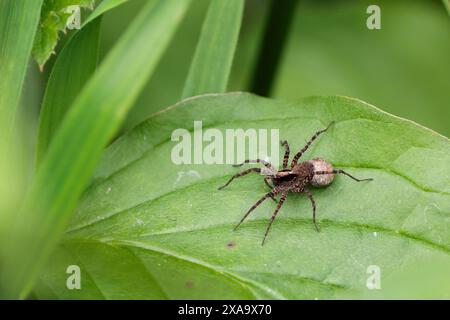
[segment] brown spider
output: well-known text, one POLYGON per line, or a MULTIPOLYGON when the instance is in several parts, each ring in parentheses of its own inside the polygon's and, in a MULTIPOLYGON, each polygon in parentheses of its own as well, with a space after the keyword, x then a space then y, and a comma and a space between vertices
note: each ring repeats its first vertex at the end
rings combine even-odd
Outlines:
MULTIPOLYGON (((245 160, 242 164, 232 165, 236 167, 241 166, 246 163, 261 163, 273 173, 264 177, 264 183, 272 189, 253 205, 234 228, 235 231, 252 211, 268 198, 272 198, 277 204, 266 230, 262 243, 264 245, 265 240, 273 222, 281 207, 286 199, 288 192, 301 193, 305 193, 311 201, 313 212, 313 222, 317 231, 319 230, 316 220, 316 204, 311 193, 308 188, 309 184, 315 187, 324 187, 329 185, 333 180, 335 174, 343 174, 358 182, 374 180, 372 178, 364 179, 358 179, 346 172, 340 169, 333 169, 332 165, 320 158, 314 158, 310 160, 298 163, 299 159, 312 143, 315 140, 331 126, 335 122, 331 122, 325 129, 316 132, 306 144, 294 157, 288 169, 288 163, 290 152, 289 146, 287 141, 280 142, 285 149, 283 161, 283 166, 281 171, 277 171, 272 164, 264 160, 259 159, 253 160, 245 160), (275 196, 281 193, 281 197, 277 203, 275 196), (272 182, 273 186, 271 186, 268 180, 272 182)), ((261 173, 261 168, 250 168, 232 176, 226 184, 218 188, 220 190, 229 185, 233 179, 249 174, 253 172, 257 173, 261 173)))

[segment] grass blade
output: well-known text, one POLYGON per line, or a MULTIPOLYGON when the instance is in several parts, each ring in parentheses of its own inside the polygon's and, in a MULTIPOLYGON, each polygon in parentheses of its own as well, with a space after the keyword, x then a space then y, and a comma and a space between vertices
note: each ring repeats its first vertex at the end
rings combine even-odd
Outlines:
POLYGON ((96 69, 98 60, 100 28, 102 14, 128 1, 129 0, 104 0, 99 5, 83 24, 82 29, 72 36, 72 37, 61 51, 58 56, 48 81, 41 109, 38 133, 38 138, 36 154, 37 164, 39 164, 48 147, 53 136, 75 98, 96 69))
POLYGON ((231 69, 232 61, 237 44, 242 17, 244 1, 240 0, 211 0, 194 56, 184 88, 182 96, 184 98, 204 93, 221 92, 225 92, 229 76, 231 69))
POLYGON ((98 18, 84 27, 74 35, 60 53, 53 68, 47 84, 40 114, 36 155, 38 165, 43 157, 51 140, 76 96, 81 90, 96 69, 98 57, 99 41, 101 18, 98 18))
POLYGON ((290 25, 293 18, 298 0, 289 0, 281 1, 271 0, 268 19, 265 28, 263 41, 258 56, 258 60, 255 66, 250 91, 263 96, 269 96, 280 60, 288 37, 290 25))
POLYGON ((42 0, 26 1, 28 0, 2 0, 0 3, 0 73, 1 77, 0 86, 0 139, 3 141, 8 141, 11 133, 24 79, 31 50, 40 15, 42 0))
POLYGON ((41 268, 63 233, 74 208, 91 175, 104 147, 117 130, 140 91, 151 74, 173 35, 190 1, 168 0, 149 1, 125 33, 78 96, 57 132, 40 167, 11 233, 11 242, 15 245, 10 248, 9 257, 2 266, 1 283, 4 296, 25 298, 35 282, 41 268))
POLYGON ((121 5, 130 0, 103 0, 97 7, 89 16, 83 24, 84 25, 86 25, 92 21, 106 12, 121 5))

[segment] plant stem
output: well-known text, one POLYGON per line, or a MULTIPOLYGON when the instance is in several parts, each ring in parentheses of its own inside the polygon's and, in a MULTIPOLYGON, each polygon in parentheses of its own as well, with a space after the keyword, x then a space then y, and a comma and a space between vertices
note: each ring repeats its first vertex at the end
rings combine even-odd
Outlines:
POLYGON ((295 12, 295 8, 298 0, 284 0, 280 1, 274 0, 269 0, 271 1, 267 20, 264 31, 262 43, 259 52, 258 59, 253 74, 250 87, 250 91, 263 96, 269 96, 273 85, 274 79, 287 38, 289 29, 295 12))

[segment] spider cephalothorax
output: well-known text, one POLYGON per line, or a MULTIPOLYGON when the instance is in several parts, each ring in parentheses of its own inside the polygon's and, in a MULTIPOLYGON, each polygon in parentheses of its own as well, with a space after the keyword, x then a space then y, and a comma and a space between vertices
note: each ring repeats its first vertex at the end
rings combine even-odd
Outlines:
MULTIPOLYGON (((332 121, 326 128, 315 133, 307 143, 293 158, 289 168, 288 164, 290 152, 289 146, 287 141, 280 142, 285 149, 282 168, 279 172, 271 163, 260 159, 250 160, 246 160, 242 163, 234 166, 241 166, 246 163, 261 163, 268 169, 264 172, 269 173, 265 176, 264 181, 272 190, 266 194, 251 207, 234 229, 237 229, 253 210, 268 198, 272 198, 277 204, 275 211, 273 213, 265 233, 262 244, 265 242, 267 235, 274 220, 285 200, 287 196, 288 192, 303 193, 307 195, 311 202, 313 210, 313 222, 317 231, 319 230, 316 220, 316 205, 312 193, 308 190, 309 185, 316 187, 325 187, 332 183, 335 174, 343 174, 358 182, 372 180, 371 178, 367 179, 358 179, 340 169, 334 169, 331 164, 320 158, 315 158, 299 163, 298 160, 320 134, 325 133, 333 123, 332 121), (278 202, 274 197, 279 194, 282 194, 278 202)), ((234 175, 230 178, 226 184, 219 188, 219 190, 227 186, 236 178, 243 176, 252 172, 258 173, 262 173, 262 168, 250 168, 234 175)))

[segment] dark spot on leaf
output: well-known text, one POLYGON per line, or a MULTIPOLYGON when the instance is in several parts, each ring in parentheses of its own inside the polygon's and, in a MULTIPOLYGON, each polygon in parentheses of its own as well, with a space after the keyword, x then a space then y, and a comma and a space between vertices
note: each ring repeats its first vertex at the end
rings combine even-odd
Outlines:
POLYGON ((187 288, 190 289, 192 288, 194 284, 193 281, 189 280, 188 280, 185 285, 186 285, 187 288))
POLYGON ((233 241, 229 241, 231 242, 228 242, 226 246, 227 246, 227 248, 231 249, 235 247, 236 245, 237 244, 233 241))

